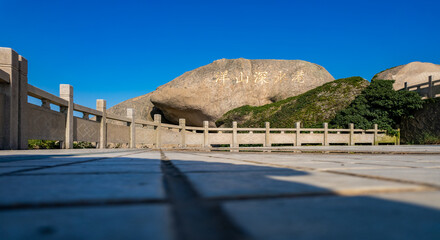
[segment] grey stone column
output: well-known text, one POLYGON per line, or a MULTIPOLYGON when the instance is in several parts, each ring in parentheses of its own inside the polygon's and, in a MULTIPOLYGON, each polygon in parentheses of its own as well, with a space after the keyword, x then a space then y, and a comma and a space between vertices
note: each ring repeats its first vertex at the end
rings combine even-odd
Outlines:
POLYGON ((135 110, 132 108, 127 108, 127 117, 131 119, 131 122, 129 123, 130 129, 130 148, 136 148, 136 135, 135 118, 135 110))
MULTIPOLYGON (((232 134, 232 142, 231 146, 232 148, 236 148, 239 147, 238 138, 238 134, 237 136, 238 132, 237 131, 238 125, 236 121, 233 121, 232 124, 232 129, 233 127, 232 134)), ((231 150, 231 152, 236 152, 239 150, 231 150)))
POLYGON ((203 121, 204 133, 204 141, 203 145, 205 148, 209 148, 210 147, 209 140, 209 122, 207 121, 203 121))
POLYGON ((433 90, 432 76, 429 76, 428 79, 428 98, 432 98, 434 97, 433 90))
POLYGON ((28 128, 27 119, 27 107, 28 99, 28 76, 27 78, 28 72, 28 61, 23 57, 19 55, 19 85, 18 112, 19 110, 18 117, 19 117, 18 122, 18 149, 28 149, 27 128, 28 128))
POLYGON ((161 148, 161 115, 159 114, 155 114, 154 117, 154 121, 156 124, 156 131, 155 147, 157 148, 161 148))
POLYGON ((296 141, 295 146, 301 146, 301 139, 300 137, 301 133, 300 122, 296 122, 295 124, 296 132, 296 136, 295 134, 296 141))
POLYGON ((329 146, 328 133, 328 123, 324 123, 323 125, 324 129, 324 138, 323 145, 325 146, 329 146))
POLYGON ((185 148, 186 146, 186 120, 184 119, 179 119, 179 126, 181 127, 180 131, 181 139, 181 144, 180 144, 182 148, 185 148))
POLYGON ((351 123, 349 125, 350 132, 349 137, 349 145, 351 146, 355 145, 354 138, 354 125, 355 124, 351 123))
POLYGON ((101 112, 102 112, 102 116, 100 117, 97 116, 97 119, 100 123, 100 133, 99 144, 99 148, 102 149, 106 148, 107 144, 107 132, 106 113, 106 100, 101 99, 97 99, 96 104, 96 109, 101 112))
POLYGON ((270 136, 270 122, 265 122, 265 140, 264 147, 271 147, 270 136))
POLYGON ((65 135, 64 148, 68 149, 72 149, 73 147, 73 103, 74 105, 73 98, 73 88, 71 85, 67 84, 60 84, 60 98, 64 99, 64 100, 68 101, 68 105, 67 107, 62 109, 62 110, 66 115, 66 126, 65 135))
POLYGON ((0 121, 0 149, 19 149, 19 115, 20 83, 19 70, 20 66, 19 60, 19 56, 15 51, 10 48, 0 48, 0 121))
POLYGON ((378 145, 378 125, 376 124, 374 124, 374 136, 373 145, 378 145))

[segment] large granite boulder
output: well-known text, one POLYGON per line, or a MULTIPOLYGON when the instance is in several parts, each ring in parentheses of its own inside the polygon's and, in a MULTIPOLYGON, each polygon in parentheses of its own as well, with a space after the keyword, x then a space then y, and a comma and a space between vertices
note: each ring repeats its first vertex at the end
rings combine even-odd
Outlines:
POLYGON ((153 116, 156 112, 160 114, 160 111, 158 109, 154 107, 153 103, 152 102, 151 104, 150 97, 152 93, 149 93, 144 95, 130 99, 127 100, 116 105, 112 107, 107 110, 108 113, 115 114, 121 116, 127 116, 127 108, 134 108, 135 110, 135 119, 139 119, 144 120, 153 121, 153 116))
POLYGON ((395 67, 389 69, 381 72, 375 75, 373 79, 396 80, 393 86, 395 90, 398 90, 404 88, 404 83, 407 82, 409 86, 427 82, 429 76, 433 75, 433 80, 437 80, 440 79, 440 65, 430 63, 416 62, 412 62, 405 65, 402 65, 395 67))
POLYGON ((210 121, 210 126, 215 126, 214 122, 225 113, 232 109, 245 105, 260 106, 303 93, 334 79, 326 69, 316 64, 299 60, 250 60, 242 58, 238 59, 222 59, 183 74, 172 81, 158 88, 151 95, 151 102, 163 112, 165 118, 171 122, 178 123, 178 118, 185 118, 188 125, 201 126, 204 120, 210 121))

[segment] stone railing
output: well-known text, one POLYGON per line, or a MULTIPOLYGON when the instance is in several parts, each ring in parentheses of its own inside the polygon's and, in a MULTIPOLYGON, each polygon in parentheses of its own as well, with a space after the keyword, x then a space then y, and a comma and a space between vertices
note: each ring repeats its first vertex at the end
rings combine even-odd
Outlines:
POLYGON ((400 89, 403 90, 414 91, 418 93, 421 97, 425 99, 428 98, 434 98, 440 96, 440 79, 438 80, 432 80, 432 76, 429 76, 427 82, 419 84, 417 84, 409 86, 407 82, 404 83, 404 88, 400 89))
POLYGON ((27 60, 9 48, 0 48, 0 149, 27 149, 29 139, 53 140, 60 141, 63 148, 73 148, 73 141, 95 142, 98 148, 106 148, 111 144, 115 145, 124 144, 132 148, 144 146, 157 148, 170 147, 176 147, 185 148, 189 147, 206 148, 228 146, 232 149, 245 145, 253 146, 258 145, 268 147, 276 144, 283 145, 300 146, 306 144, 318 144, 322 145, 339 144, 353 145, 358 144, 371 144, 388 143, 399 144, 399 138, 386 135, 385 131, 375 128, 370 130, 354 129, 354 125, 350 124, 350 129, 329 129, 326 122, 322 128, 301 128, 300 123, 296 123, 296 128, 270 128, 270 124, 266 123, 265 128, 238 128, 235 121, 232 128, 210 128, 206 120, 203 127, 186 126, 185 119, 180 119, 179 125, 161 123, 161 115, 154 115, 154 122, 136 119, 134 109, 128 109, 125 117, 113 115, 106 112, 106 101, 101 99, 96 101, 96 110, 74 103, 73 87, 67 84, 60 84, 59 97, 29 84, 27 80, 27 60), (39 99, 40 104, 36 105, 28 102, 28 96, 39 99))

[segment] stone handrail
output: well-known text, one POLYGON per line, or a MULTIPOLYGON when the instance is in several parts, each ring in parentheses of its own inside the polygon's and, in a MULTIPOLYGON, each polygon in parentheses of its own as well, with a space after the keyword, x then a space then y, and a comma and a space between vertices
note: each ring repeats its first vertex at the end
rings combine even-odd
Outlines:
POLYGON ((28 149, 28 139, 55 140, 60 141, 62 148, 73 148, 73 141, 95 142, 98 148, 105 148, 112 144, 116 146, 122 143, 132 148, 145 146, 157 148, 168 147, 198 147, 207 148, 228 146, 235 149, 243 145, 260 145, 268 148, 274 145, 286 145, 298 146, 306 144, 318 144, 326 146, 332 144, 344 144, 348 145, 390 143, 399 144, 399 138, 386 135, 385 131, 377 129, 377 124, 372 130, 355 129, 352 123, 349 129, 329 129, 328 124, 324 123, 323 128, 302 128, 299 121, 295 124, 295 128, 270 128, 270 123, 266 122, 264 128, 238 128, 237 122, 233 122, 233 128, 217 128, 209 127, 209 121, 203 121, 203 127, 186 126, 186 119, 180 119, 178 125, 162 123, 160 115, 154 115, 154 121, 136 119, 134 109, 128 108, 126 117, 107 113, 106 108, 106 101, 102 99, 96 100, 96 109, 91 108, 74 103, 73 87, 67 84, 60 84, 59 97, 27 83, 27 60, 9 48, 0 48, 0 70, 1 76, 0 93, 0 149, 28 149), (40 106, 28 103, 28 95, 42 101, 40 106), (82 118, 74 116, 74 111, 82 113, 82 118), (59 106, 59 110, 51 108, 50 103, 59 106), (94 114, 94 118, 89 117, 94 114))
POLYGON ((438 80, 432 80, 432 76, 429 76, 427 82, 413 85, 409 86, 407 82, 404 83, 404 88, 400 89, 401 90, 414 91, 418 93, 423 98, 432 98, 437 97, 438 94, 440 94, 440 85, 437 83, 440 83, 440 79, 438 80))

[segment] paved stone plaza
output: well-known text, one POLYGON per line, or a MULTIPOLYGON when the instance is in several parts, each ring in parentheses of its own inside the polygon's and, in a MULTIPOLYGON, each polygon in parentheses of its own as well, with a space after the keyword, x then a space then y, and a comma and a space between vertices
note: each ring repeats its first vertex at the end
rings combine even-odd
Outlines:
MULTIPOLYGON (((390 147, 352 147, 344 149, 339 147, 325 149, 327 153, 249 153, 130 150, 74 150, 0 151, 0 239, 275 239, 440 239, 440 147, 394 146, 390 147), (366 153, 373 149, 383 154, 366 153)), ((309 151, 314 148, 296 148, 309 151)))

